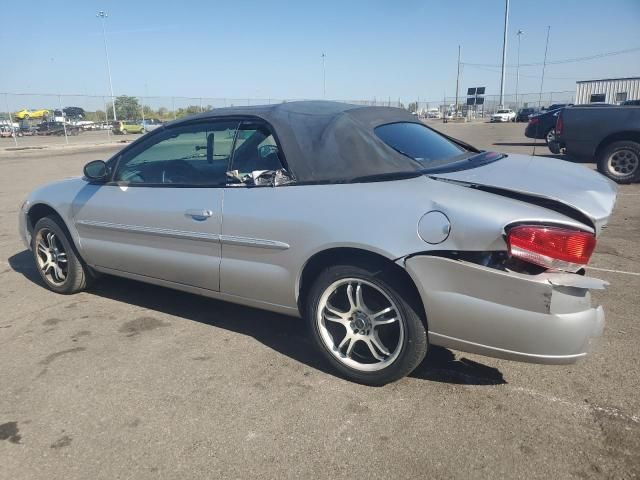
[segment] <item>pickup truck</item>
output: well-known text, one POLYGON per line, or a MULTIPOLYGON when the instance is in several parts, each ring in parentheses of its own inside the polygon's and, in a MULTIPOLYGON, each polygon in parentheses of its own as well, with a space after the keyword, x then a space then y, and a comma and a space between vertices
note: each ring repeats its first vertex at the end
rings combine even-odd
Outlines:
POLYGON ((578 159, 595 160, 598 169, 602 174, 619 183, 628 183, 640 180, 640 106, 592 106, 587 105, 569 107, 562 110, 558 116, 555 129, 555 137, 548 145, 553 154, 563 152, 567 155, 578 159))

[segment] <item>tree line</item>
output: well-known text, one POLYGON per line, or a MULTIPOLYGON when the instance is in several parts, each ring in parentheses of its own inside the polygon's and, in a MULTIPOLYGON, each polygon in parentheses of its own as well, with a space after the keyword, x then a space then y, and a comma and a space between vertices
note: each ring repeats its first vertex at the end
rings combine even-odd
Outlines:
MULTIPOLYGON (((212 105, 190 105, 186 107, 180 107, 174 112, 165 107, 161 107, 154 109, 148 105, 141 105, 139 99, 132 96, 122 95, 115 98, 115 110, 117 118, 121 120, 142 120, 144 114, 144 119, 151 118, 162 120, 170 120, 213 109, 212 105)), ((89 111, 85 111, 85 120, 97 122, 113 121, 113 105, 110 101, 106 106, 106 112, 103 110, 89 111)))

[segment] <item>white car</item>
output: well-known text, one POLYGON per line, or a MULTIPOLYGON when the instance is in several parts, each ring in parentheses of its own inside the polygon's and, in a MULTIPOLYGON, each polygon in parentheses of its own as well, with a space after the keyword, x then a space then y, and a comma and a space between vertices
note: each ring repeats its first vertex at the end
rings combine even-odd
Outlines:
POLYGON ((509 109, 501 109, 491 116, 490 121, 493 122, 510 122, 515 120, 517 114, 513 110, 509 109))
POLYGON ((431 119, 441 119, 442 117, 442 115, 439 109, 434 109, 429 109, 427 113, 427 117, 431 119))

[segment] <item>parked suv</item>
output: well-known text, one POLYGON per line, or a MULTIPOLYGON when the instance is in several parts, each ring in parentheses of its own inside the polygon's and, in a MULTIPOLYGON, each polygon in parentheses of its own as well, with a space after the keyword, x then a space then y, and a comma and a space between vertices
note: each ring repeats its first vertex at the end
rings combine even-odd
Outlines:
POLYGON ((537 109, 533 108, 523 108, 518 111, 515 122, 528 122, 530 117, 538 113, 537 109))
POLYGON ((493 122, 506 122, 515 121, 516 117, 516 113, 510 109, 499 109, 496 113, 491 116, 490 121, 493 122))

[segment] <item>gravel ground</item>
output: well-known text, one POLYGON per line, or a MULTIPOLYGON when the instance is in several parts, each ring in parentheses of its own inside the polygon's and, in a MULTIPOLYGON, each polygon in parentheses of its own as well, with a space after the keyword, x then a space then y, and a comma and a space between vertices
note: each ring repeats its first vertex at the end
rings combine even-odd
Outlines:
MULTIPOLYGON (((120 146, 0 153, 0 390, 0 479, 222 478, 637 478, 640 474, 640 394, 638 295, 640 287, 640 185, 622 186, 615 213, 598 246, 589 274, 612 282, 607 291, 595 293, 595 300, 604 305, 607 317, 604 334, 584 361, 568 366, 544 366, 509 362, 433 347, 424 363, 410 377, 382 388, 359 386, 336 377, 313 351, 300 320, 107 276, 87 293, 60 297, 44 288, 16 232, 17 209, 31 188, 51 180, 79 174, 85 161, 111 156, 120 146)), ((531 142, 522 136, 523 124, 440 124, 432 125, 482 148, 531 154, 531 142)), ((536 153, 549 154, 541 144, 536 153)))

